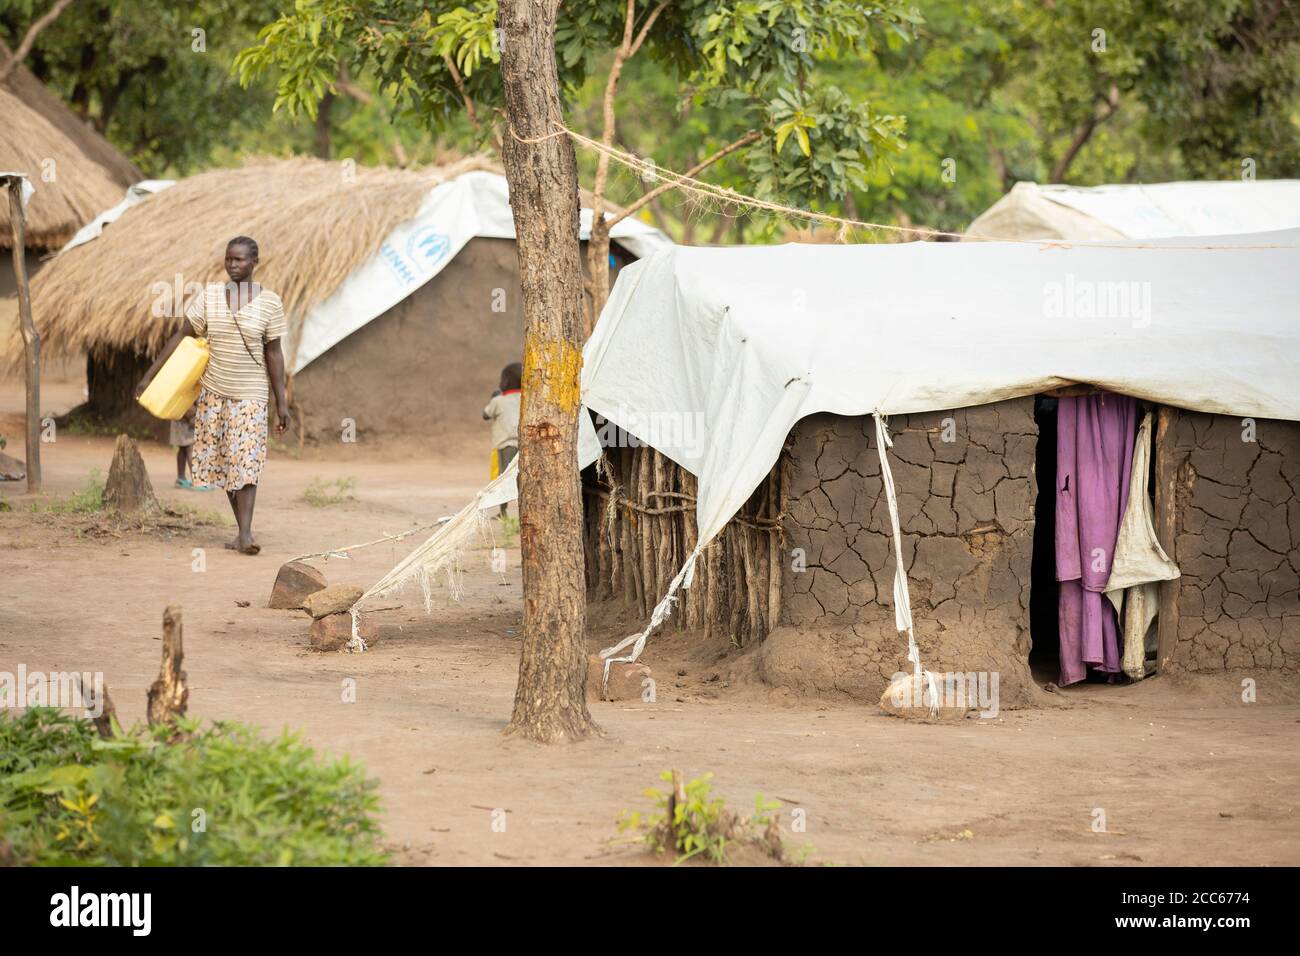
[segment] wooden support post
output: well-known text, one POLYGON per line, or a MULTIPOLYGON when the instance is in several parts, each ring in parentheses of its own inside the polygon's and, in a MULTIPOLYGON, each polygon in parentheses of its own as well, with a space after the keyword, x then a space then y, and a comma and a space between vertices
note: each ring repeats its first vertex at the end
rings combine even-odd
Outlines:
POLYGON ((18 298, 20 325, 25 347, 24 363, 26 391, 26 463, 27 487, 29 494, 41 491, 39 378, 40 362, 40 337, 33 321, 25 257, 25 215, 22 202, 23 178, 19 176, 9 176, 1 180, 8 187, 14 271, 18 298))
POLYGON ((185 715, 188 701, 188 690, 185 673, 181 668, 183 662, 182 609, 178 606, 168 606, 164 612, 162 663, 159 677, 148 690, 147 715, 149 725, 174 724, 177 717, 185 715))
MULTIPOLYGON (((1155 478, 1155 529, 1158 541, 1171 561, 1176 561, 1177 509, 1177 485, 1179 466, 1174 450, 1174 428, 1178 413, 1177 409, 1161 405, 1157 412, 1154 446, 1155 478)), ((1157 674, 1166 673, 1176 646, 1179 621, 1179 578, 1160 583, 1159 593, 1157 674)))

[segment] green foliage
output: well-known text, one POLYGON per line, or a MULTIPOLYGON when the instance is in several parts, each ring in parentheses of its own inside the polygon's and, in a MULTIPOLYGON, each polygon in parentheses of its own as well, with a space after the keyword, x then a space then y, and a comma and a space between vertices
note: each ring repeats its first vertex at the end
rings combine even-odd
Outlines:
MULTIPOLYGON (((1149 163, 1166 174, 1154 178, 1241 178, 1243 159, 1254 159, 1260 177, 1280 178, 1296 174, 1300 155, 1300 131, 1296 109, 1300 91, 1300 7, 1275 0, 1082 0, 1049 8, 1023 0, 1000 0, 1008 15, 1021 69, 1007 89, 1037 121, 1044 155, 1053 164, 1088 124, 1113 124, 1110 116, 1126 118, 1128 144, 1136 179, 1152 179, 1141 167, 1149 163)), ((1097 142, 1091 152, 1104 156, 1107 144, 1097 142)))
MULTIPOLYGON (((150 176, 184 175, 216 165, 237 165, 247 154, 291 155, 315 152, 318 131, 308 119, 272 114, 276 91, 272 82, 241 85, 231 70, 236 53, 257 41, 258 32, 284 5, 274 0, 78 0, 40 34, 25 65, 150 176)), ((419 123, 396 115, 378 95, 370 106, 342 95, 330 105, 331 155, 367 163, 394 162, 396 142, 410 160, 434 160, 441 151, 419 123)), ((15 47, 31 22, 49 8, 50 0, 0 0, 0 38, 15 47)), ((371 77, 355 73, 350 80, 366 94, 375 95, 378 86, 371 77)))
MULTIPOLYGON (((855 57, 879 42, 884 30, 896 37, 910 37, 921 17, 903 0, 884 0, 869 6, 842 0, 684 0, 664 6, 650 28, 638 57, 669 78, 672 98, 709 113, 708 132, 721 145, 756 133, 760 136, 721 172, 749 191, 801 205, 840 198, 851 188, 867 189, 868 176, 902 147, 902 118, 879 114, 823 80, 820 66, 839 57, 855 57)), ((432 132, 444 128, 471 103, 481 117, 501 108, 500 49, 509 40, 498 32, 496 0, 432 4, 410 0, 302 0, 261 31, 258 42, 236 57, 237 73, 245 84, 278 70, 276 108, 313 115, 341 66, 374 72, 387 93, 402 100, 432 132)), ((627 5, 620 0, 561 5, 556 26, 557 69, 567 110, 577 110, 588 95, 603 96, 603 71, 621 41, 627 5)), ((653 3, 639 3, 636 33, 647 23, 653 3)))
MULTIPOLYGON (((781 807, 780 801, 766 801, 761 794, 755 795, 753 815, 740 816, 727 809, 724 800, 711 796, 712 773, 707 773, 684 784, 685 801, 672 802, 670 794, 651 787, 644 794, 655 801, 655 811, 645 814, 638 811, 624 811, 618 822, 619 832, 635 832, 658 853, 673 852, 676 856, 674 865, 699 856, 714 864, 726 865, 727 846, 739 842, 757 842, 773 822, 771 813, 781 807), (671 819, 669 815, 670 802, 672 806, 671 819)), ((664 770, 659 778, 671 784, 674 772, 664 770)), ((768 845, 767 849, 775 854, 780 851, 779 839, 776 846, 768 845)))
POLYGON ((223 865, 379 865, 387 862, 378 842, 376 783, 348 761, 323 762, 295 736, 285 734, 269 741, 239 724, 217 722, 202 730, 196 721, 183 722, 180 739, 168 742, 169 729, 142 730, 101 741, 90 723, 47 708, 31 708, 18 715, 0 712, 0 843, 8 842, 17 863, 31 865, 184 866, 223 865))
POLYGON ((519 518, 514 516, 506 515, 501 515, 499 521, 503 533, 504 545, 511 548, 517 540, 519 529, 519 518))
POLYGON ((327 481, 316 475, 299 499, 305 503, 314 507, 326 507, 339 505, 357 500, 355 493, 358 479, 354 476, 348 476, 327 481))
MULTIPOLYGON (((864 219, 961 229, 1018 181, 1061 178, 1077 184, 1242 177, 1245 163, 1260 178, 1295 178, 1300 168, 1300 4, 1271 0, 1079 0, 1049 4, 1020 0, 924 0, 922 19, 905 0, 675 0, 662 10, 640 50, 624 67, 618 95, 615 144, 680 172, 751 133, 759 137, 700 174, 715 184, 776 201, 864 219)), ((503 131, 497 0, 197 0, 78 0, 41 34, 26 65, 153 176, 239 162, 246 153, 296 154, 317 150, 318 110, 334 154, 364 163, 438 160, 444 150, 473 151, 503 131), (374 98, 369 106, 346 93, 340 79, 346 67, 352 85, 374 98), (192 49, 195 28, 207 31, 204 53, 192 49)), ((600 134, 607 72, 622 37, 625 0, 561 4, 555 45, 567 123, 586 134, 600 134)), ((701 215, 701 207, 669 191, 651 204, 656 222, 684 241, 762 240, 778 225, 761 216, 701 215)), ((0 0, 0 37, 13 46, 51 0, 0 0)), ((608 187, 611 200, 628 206, 653 185, 616 171, 608 187)), ((636 0, 638 30, 657 1, 636 0)), ((587 185, 596 159, 579 152, 587 185)))
POLYGON ((48 499, 31 505, 31 511, 38 513, 73 514, 89 514, 103 510, 103 494, 105 483, 99 469, 92 469, 84 486, 78 491, 73 492, 62 498, 48 499))

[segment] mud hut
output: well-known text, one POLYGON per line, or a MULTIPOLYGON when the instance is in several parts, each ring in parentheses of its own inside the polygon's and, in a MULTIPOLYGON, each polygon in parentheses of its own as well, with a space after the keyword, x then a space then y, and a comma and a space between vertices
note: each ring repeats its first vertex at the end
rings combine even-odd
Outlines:
MULTIPOLYGON (((78 117, 25 68, 19 65, 0 87, 0 169, 25 172, 37 190, 26 213, 27 271, 30 278, 40 270, 42 258, 56 251, 83 225, 103 209, 117 201, 127 186, 142 178, 135 166, 87 123, 78 117)), ((0 205, 0 342, 16 332, 16 291, 12 260, 12 235, 7 202, 0 205)), ((72 355, 56 363, 80 374, 80 356, 72 355)), ((0 43, 0 63, 7 60, 11 52, 0 43)))
MULTIPOLYGON (((589 597, 629 605, 644 621, 678 601, 669 624, 749 649, 739 665, 777 687, 875 702, 894 673, 909 671, 907 629, 913 630, 923 666, 937 673, 996 672, 1003 707, 1023 706, 1056 678, 1056 582, 1052 526, 1057 496, 1055 417, 1044 414, 1042 396, 1078 397, 1099 390, 1135 398, 1156 422, 1149 474, 1154 534, 1182 577, 1157 585, 1159 616, 1141 648, 1150 670, 1300 669, 1300 337, 1292 313, 1300 285, 1300 230, 1226 240, 1084 246, 985 243, 673 249, 630 267, 619 281, 585 354, 583 394, 604 447, 604 460, 585 470, 589 597), (1063 285, 1108 296, 1109 283, 1146 283, 1145 305, 1135 312, 1053 306, 1063 285), (876 412, 891 443, 882 450, 876 412)), ((650 634, 649 628, 619 648, 633 657, 650 634)))
MULTIPOLYGON (((224 244, 234 235, 253 235, 262 250, 258 279, 281 295, 290 324, 286 350, 295 428, 317 441, 413 434, 435 440, 480 426, 480 411, 504 365, 520 359, 522 348, 521 297, 505 179, 488 158, 472 157, 439 167, 414 170, 371 168, 312 159, 252 160, 240 168, 212 170, 177 182, 123 211, 101 237, 65 251, 33 283, 34 313, 47 350, 58 353, 86 351, 92 366, 88 412, 105 419, 132 411, 132 387, 177 326, 184 302, 204 283, 221 280, 224 244)), ((614 229, 614 269, 669 241, 662 233, 639 221, 626 220, 614 229)))

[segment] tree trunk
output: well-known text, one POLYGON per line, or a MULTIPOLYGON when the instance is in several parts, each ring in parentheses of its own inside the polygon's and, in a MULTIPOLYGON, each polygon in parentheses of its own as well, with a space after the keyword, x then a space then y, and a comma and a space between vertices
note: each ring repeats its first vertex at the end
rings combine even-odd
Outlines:
POLYGON ((593 214, 593 221, 587 248, 590 289, 590 311, 585 317, 584 339, 590 336, 608 298, 610 293, 610 238, 608 226, 602 217, 598 222, 593 214))
POLYGON ((334 94, 327 91, 322 97, 318 106, 315 127, 315 139, 314 152, 317 157, 327 160, 331 158, 332 146, 332 110, 335 98, 334 94))
POLYGON ((509 127, 502 150, 517 238, 524 315, 523 400, 520 425, 519 500, 524 602, 524 638, 511 729, 540 742, 574 741, 596 731, 586 704, 585 599, 581 493, 576 461, 583 308, 576 156, 569 138, 556 135, 555 121, 562 120, 554 48, 555 19, 559 0, 508 0, 499 6, 504 96, 509 127))

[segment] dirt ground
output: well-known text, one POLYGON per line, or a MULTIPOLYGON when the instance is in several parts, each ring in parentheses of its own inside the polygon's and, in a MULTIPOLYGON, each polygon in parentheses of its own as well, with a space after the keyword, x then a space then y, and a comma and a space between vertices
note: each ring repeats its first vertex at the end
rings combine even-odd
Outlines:
MULTIPOLYGON (((418 590, 380 603, 381 641, 365 655, 317 654, 308 649, 306 615, 265 608, 277 567, 296 555, 373 539, 455 512, 485 479, 486 453, 408 446, 377 449, 356 445, 272 455, 258 497, 255 530, 264 551, 252 559, 221 549, 232 528, 222 495, 175 490, 173 451, 145 445, 144 456, 162 501, 218 514, 221 522, 166 534, 81 534, 85 519, 31 512, 22 482, 0 486, 13 511, 0 514, 0 670, 101 670, 123 720, 143 719, 146 688, 158 672, 162 609, 182 604, 191 714, 296 730, 321 751, 357 758, 380 782, 385 831, 399 862, 410 864, 640 864, 648 861, 641 848, 614 843, 620 811, 649 808, 642 791, 672 766, 693 776, 712 771, 717 792, 739 811, 752 806, 756 792, 779 800, 787 845, 811 864, 1300 865, 1300 697, 1295 686, 1267 672, 1153 680, 1128 688, 1086 684, 1048 698, 1055 704, 941 725, 911 724, 848 701, 794 698, 787 692, 725 679, 740 652, 673 631, 651 638, 644 656, 659 683, 656 703, 592 703, 603 738, 547 749, 502 734, 511 711, 520 641, 521 597, 518 550, 509 547, 505 576, 492 572, 489 544, 467 561, 464 601, 456 605, 439 592, 433 616, 425 616, 418 590), (299 500, 315 478, 356 478, 356 500, 324 508, 299 500), (1242 676, 1258 679, 1258 704, 1240 702, 1242 676), (341 702, 345 678, 357 680, 357 702, 341 702), (206 571, 194 572, 194 548, 205 549, 206 571), (1092 829, 1099 808, 1105 814, 1106 833, 1092 829), (504 833, 492 822, 504 810, 504 833)), ((42 449, 48 497, 65 496, 83 486, 92 467, 106 472, 113 451, 110 438, 61 435, 42 449)), ((324 564, 330 581, 370 585, 423 536, 324 564)), ((0 382, 0 431, 21 458, 21 390, 0 382)), ((642 625, 605 614, 591 636, 593 649, 642 625)), ((79 399, 79 384, 51 383, 42 404, 59 413, 79 399)))

